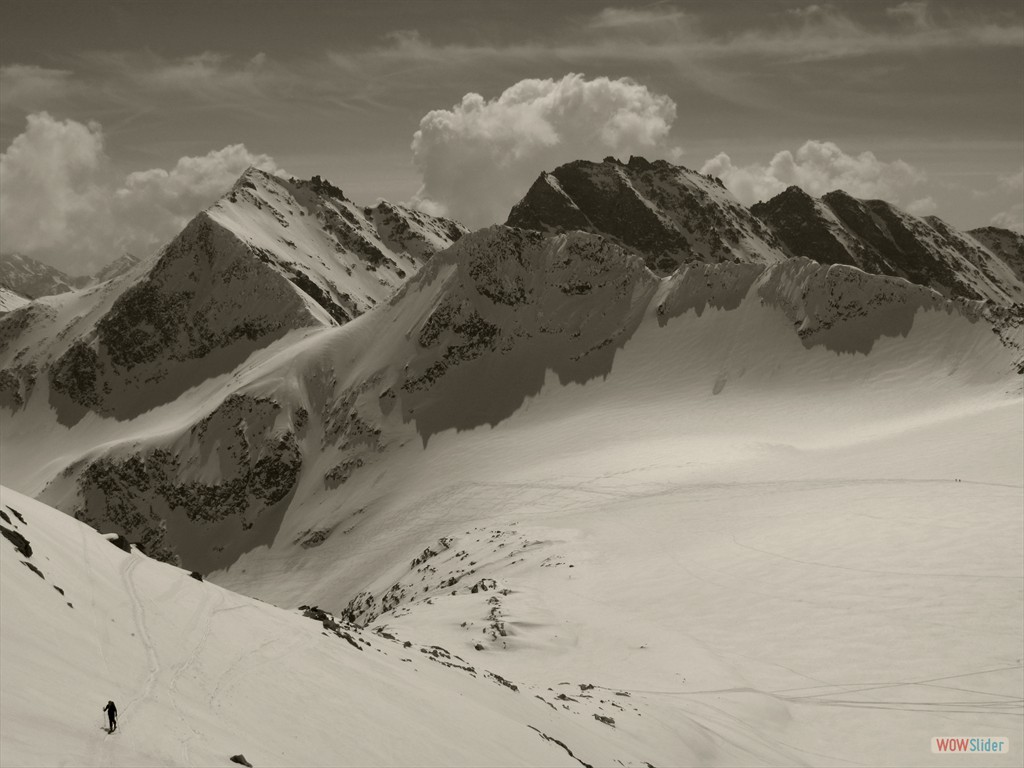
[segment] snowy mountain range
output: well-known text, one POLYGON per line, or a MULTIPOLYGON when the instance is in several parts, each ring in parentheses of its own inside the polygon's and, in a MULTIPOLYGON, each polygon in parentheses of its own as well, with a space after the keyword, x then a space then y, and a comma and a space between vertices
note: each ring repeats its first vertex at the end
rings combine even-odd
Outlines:
POLYGON ((89 278, 75 278, 58 269, 26 256, 12 253, 0 255, 0 287, 28 299, 68 292, 88 285, 89 278))
POLYGON ((130 253, 125 253, 92 275, 73 277, 54 267, 20 254, 0 254, 0 314, 10 311, 35 299, 82 289, 111 280, 131 270, 141 261, 130 253))
MULTIPOLYGON (((100 284, 34 300, 0 317, 0 469, 10 502, 29 522, 5 528, 48 542, 50 563, 19 557, 98 603, 119 605, 112 636, 143 682, 123 689, 142 721, 173 720, 166 743, 131 742, 129 753, 106 741, 92 763, 201 762, 228 749, 229 734, 249 733, 264 762, 300 764, 342 744, 310 735, 301 748, 263 731, 267 710, 252 702, 251 664, 276 692, 289 686, 276 659, 286 652, 308 686, 325 664, 345 678, 351 696, 315 687, 327 719, 358 719, 366 701, 387 712, 382 684, 421 703, 421 713, 394 713, 417 728, 428 762, 478 764, 838 764, 878 750, 879 733, 893 733, 883 760, 904 765, 943 761, 927 745, 953 714, 964 731, 1020 733, 1021 595, 1008 584, 1021 559, 1024 335, 1019 240, 999 229, 960 233, 942 222, 836 192, 817 200, 792 189, 748 211, 717 181, 669 163, 570 163, 540 177, 504 224, 468 233, 458 224, 387 203, 361 208, 324 180, 283 180, 252 169, 160 252, 100 284), (122 535, 168 566, 109 546, 87 527, 122 535), (242 643, 224 613, 244 609, 252 621, 242 643), (239 714, 212 739, 209 721, 224 706, 239 714), (918 687, 945 677, 964 679, 969 692, 918 687), (199 572, 217 585, 196 583, 174 565, 199 572), (319 625, 294 611, 320 605, 319 625), (44 502, 82 522, 55 517, 44 502)), ((29 670, 1 701, 3 716, 29 722, 45 702, 17 698, 46 657, 13 627, 46 626, 73 615, 76 636, 92 638, 99 613, 56 606, 53 616, 28 597, 40 577, 18 563, 9 537, 3 556, 4 663, 29 670)), ((411 756, 398 744, 358 752, 357 762, 404 764, 411 756)), ((4 739, 11 761, 44 763, 56 753, 4 739)), ((83 696, 99 683, 91 672, 71 675, 83 696)))
POLYGON ((603 235, 644 256, 648 267, 658 274, 667 275, 680 266, 692 262, 716 263, 728 260, 772 265, 787 258, 774 234, 726 190, 719 180, 664 161, 651 162, 632 156, 626 164, 609 157, 602 162, 576 161, 540 175, 521 202, 514 206, 505 225, 552 233, 580 230, 603 235))

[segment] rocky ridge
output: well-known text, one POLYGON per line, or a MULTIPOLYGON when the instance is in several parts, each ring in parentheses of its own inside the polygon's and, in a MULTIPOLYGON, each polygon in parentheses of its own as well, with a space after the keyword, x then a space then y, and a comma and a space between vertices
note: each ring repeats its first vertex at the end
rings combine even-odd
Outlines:
POLYGON ((1024 301, 1024 285, 1007 260, 998 257, 979 239, 957 231, 937 217, 916 218, 882 200, 859 200, 842 191, 833 191, 816 200, 794 185, 767 202, 754 205, 750 210, 773 230, 789 255, 811 259, 823 264, 840 264, 856 267, 870 273, 904 278, 910 282, 931 288, 946 296, 975 300, 986 299, 998 304, 1007 305, 1024 301))
POLYGON ((718 180, 662 160, 652 162, 632 156, 626 164, 607 157, 603 162, 575 161, 541 174, 524 197, 511 211, 505 225, 552 234, 576 230, 600 234, 644 257, 647 266, 658 275, 667 275, 683 264, 695 262, 715 263, 726 261, 769 264, 781 261, 786 257, 773 233, 732 196, 718 180))
POLYGON ((125 419, 172 399, 195 383, 232 369, 254 351, 297 329, 339 326, 387 299, 432 253, 456 240, 464 230, 456 223, 383 202, 372 208, 358 208, 336 187, 318 177, 305 181, 280 179, 250 168, 221 200, 195 217, 175 239, 161 250, 147 271, 123 259, 106 281, 71 299, 57 299, 41 310, 28 307, 8 313, 0 322, 3 401, 9 407, 25 400, 26 378, 18 372, 28 366, 46 373, 54 406, 69 424, 89 410, 125 419))
POLYGON ((1019 280, 1024 281, 1024 234, 1010 230, 990 226, 969 230, 967 234, 974 238, 1007 264, 1019 280))

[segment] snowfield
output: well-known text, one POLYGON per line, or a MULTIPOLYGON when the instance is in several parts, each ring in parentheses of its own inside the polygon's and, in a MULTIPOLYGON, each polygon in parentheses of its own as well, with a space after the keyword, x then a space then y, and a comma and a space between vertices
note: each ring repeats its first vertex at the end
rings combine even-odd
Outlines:
POLYGON ((563 717, 538 700, 433 649, 402 644, 370 633, 326 630, 320 623, 190 578, 187 572, 117 548, 85 525, 4 487, 1 505, 13 528, 29 540, 33 554, 23 558, 5 540, 2 558, 3 685, 0 712, 3 724, 1 763, 6 766, 103 766, 230 765, 229 756, 241 753, 254 765, 578 765, 560 746, 540 735, 549 730, 603 752, 622 739, 608 726, 591 719, 563 717), (119 707, 119 730, 107 735, 104 703, 112 698, 119 707), (21 565, 27 561, 43 576, 21 565))

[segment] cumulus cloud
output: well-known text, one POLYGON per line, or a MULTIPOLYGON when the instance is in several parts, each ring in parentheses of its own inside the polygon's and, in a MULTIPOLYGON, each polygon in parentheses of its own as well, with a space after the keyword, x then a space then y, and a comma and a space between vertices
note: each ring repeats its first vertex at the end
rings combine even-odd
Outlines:
POLYGON ((449 110, 433 110, 423 117, 411 143, 415 162, 423 183, 414 201, 422 208, 449 214, 472 227, 504 221, 512 205, 520 199, 540 172, 569 161, 583 158, 598 159, 609 154, 641 153, 660 156, 673 150, 664 144, 676 115, 676 106, 669 97, 654 93, 630 79, 597 78, 589 81, 579 74, 569 74, 558 80, 524 79, 491 101, 471 92, 449 110))
POLYGON ((77 242, 84 244, 88 251, 92 246, 86 233, 92 221, 106 216, 102 176, 108 161, 104 152, 102 131, 97 123, 83 124, 71 120, 59 121, 44 112, 28 116, 27 129, 15 139, 0 157, 0 227, 3 250, 33 254, 55 247, 62 248, 77 242))
POLYGON ((119 249, 142 253, 152 251, 174 236, 195 214, 219 198, 250 165, 271 173, 286 175, 269 155, 251 153, 243 144, 234 144, 198 157, 181 157, 171 170, 158 168, 130 173, 123 179, 114 193, 116 236, 119 249))
POLYGON ((75 274, 89 273, 127 251, 144 257, 175 235, 193 215, 220 197, 247 167, 254 165, 270 172, 282 173, 270 156, 250 153, 243 145, 231 145, 199 157, 182 157, 171 170, 157 168, 118 175, 105 152, 103 130, 98 123, 83 124, 73 120, 59 120, 43 112, 29 115, 26 128, 0 156, 0 227, 3 252, 20 252, 75 274))
POLYGON ((721 153, 705 162, 700 172, 719 177, 730 191, 741 201, 748 205, 761 200, 766 200, 794 184, 815 197, 840 188, 858 198, 880 198, 899 203, 900 196, 925 180, 925 174, 902 160, 882 161, 869 151, 854 155, 847 154, 834 143, 811 140, 806 142, 794 153, 788 150, 780 151, 766 164, 735 165, 727 153, 721 153))

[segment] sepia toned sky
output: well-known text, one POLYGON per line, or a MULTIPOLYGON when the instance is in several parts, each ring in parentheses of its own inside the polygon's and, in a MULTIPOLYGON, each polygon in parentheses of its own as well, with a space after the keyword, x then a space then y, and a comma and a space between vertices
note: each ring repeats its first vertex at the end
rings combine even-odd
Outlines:
POLYGON ((817 196, 839 186, 860 197, 884 197, 919 215, 935 214, 964 229, 989 223, 1024 229, 1024 4, 1018 0, 894 0, 820 3, 747 0, 672 2, 467 2, 456 0, 352 2, 235 0, 158 2, 5 0, 0 7, 0 250, 25 252, 79 273, 129 250, 153 249, 220 194, 249 163, 289 175, 327 177, 357 202, 371 204, 380 197, 455 216, 474 227, 501 220, 539 171, 572 159, 641 154, 717 174, 748 205, 795 183, 817 196))

